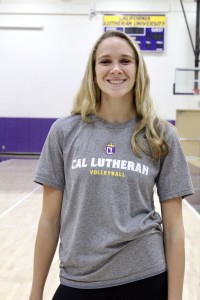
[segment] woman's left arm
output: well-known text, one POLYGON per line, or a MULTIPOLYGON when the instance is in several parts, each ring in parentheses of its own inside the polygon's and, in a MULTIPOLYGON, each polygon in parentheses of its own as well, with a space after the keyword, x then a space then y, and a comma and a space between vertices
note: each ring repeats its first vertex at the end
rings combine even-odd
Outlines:
POLYGON ((164 243, 165 253, 167 266, 168 278, 168 300, 182 300, 183 284, 184 279, 185 259, 184 234, 184 230, 182 214, 182 197, 172 199, 161 202, 161 210, 163 223, 164 243))

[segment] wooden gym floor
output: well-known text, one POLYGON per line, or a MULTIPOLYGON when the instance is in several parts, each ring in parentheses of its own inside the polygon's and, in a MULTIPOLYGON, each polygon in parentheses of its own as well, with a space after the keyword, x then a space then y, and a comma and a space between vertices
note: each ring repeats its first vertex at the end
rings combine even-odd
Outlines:
MULTIPOLYGON (((12 159, 7 161, 0 163, 0 254, 0 300, 28 300, 31 285, 32 273, 33 253, 38 221, 40 214, 42 202, 42 188, 33 182, 33 176, 37 164, 37 160, 31 159, 12 159)), ((183 202, 183 211, 186 240, 186 267, 184 287, 184 295, 183 300, 199 300, 200 290, 200 216, 185 199, 183 202)), ((55 290, 59 283, 59 266, 58 253, 56 253, 49 275, 46 285, 44 295, 44 300, 50 300, 55 290)), ((156 196, 156 206, 159 211, 159 204, 156 196)))

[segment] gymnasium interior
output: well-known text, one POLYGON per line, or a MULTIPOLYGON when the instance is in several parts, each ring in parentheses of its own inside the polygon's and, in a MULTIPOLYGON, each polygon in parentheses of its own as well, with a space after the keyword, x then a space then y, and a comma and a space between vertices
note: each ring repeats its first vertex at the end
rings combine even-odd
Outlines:
MULTIPOLYGON (((42 203, 42 187, 33 182, 35 172, 41 151, 50 128, 57 119, 70 115, 74 98, 81 82, 91 48, 98 37, 105 31, 113 29, 124 31, 138 42, 146 63, 151 82, 151 94, 158 115, 172 124, 177 128, 182 146, 190 171, 195 194, 183 200, 183 216, 185 232, 185 245, 186 259, 183 300, 199 300, 200 294, 200 69, 199 65, 200 41, 200 0, 42 0, 0 0, 0 242, 0 300, 27 300, 30 294, 33 266, 34 245, 42 203)), ((56 252, 47 280, 44 293, 44 300, 49 300, 59 283, 59 260, 56 252)), ((160 211, 159 200, 155 194, 156 208, 160 211)))

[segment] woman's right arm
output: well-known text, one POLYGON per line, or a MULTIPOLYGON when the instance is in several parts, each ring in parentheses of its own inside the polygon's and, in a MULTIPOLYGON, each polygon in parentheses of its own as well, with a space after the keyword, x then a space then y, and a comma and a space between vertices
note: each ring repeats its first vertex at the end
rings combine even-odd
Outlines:
POLYGON ((56 250, 59 237, 60 229, 60 215, 62 202, 63 192, 53 188, 47 186, 43 186, 43 206, 39 222, 38 230, 36 239, 34 257, 34 266, 32 286, 31 292, 29 300, 42 300, 44 287, 49 270, 56 250))

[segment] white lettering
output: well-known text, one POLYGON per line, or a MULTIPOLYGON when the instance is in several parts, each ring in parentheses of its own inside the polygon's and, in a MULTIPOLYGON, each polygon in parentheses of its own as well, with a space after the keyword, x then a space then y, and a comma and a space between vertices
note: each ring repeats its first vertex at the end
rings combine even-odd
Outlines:
POLYGON ((73 160, 72 163, 72 169, 82 168, 87 167, 86 159, 84 157, 83 159, 73 160))
MULTIPOLYGON (((140 163, 135 163, 132 161, 121 160, 115 159, 95 158, 92 158, 91 161, 91 167, 108 168, 123 170, 127 170, 139 173, 147 176, 149 174, 149 170, 148 166, 144 165, 143 165, 140 163)), ((72 159, 72 163, 71 168, 74 169, 84 168, 88 167, 88 165, 86 159, 87 158, 81 158, 73 160, 72 159)), ((104 172, 113 172, 111 171, 105 171, 104 169, 104 172)), ((105 173, 109 175, 111 174, 107 173, 105 173)), ((120 176, 119 174, 115 176, 120 176)))
POLYGON ((130 161, 128 161, 127 170, 131 170, 134 171, 134 162, 130 161))
POLYGON ((76 160, 73 160, 72 163, 72 169, 75 169, 76 167, 75 163, 76 165, 76 160))
POLYGON ((112 163, 112 168, 116 168, 120 169, 120 160, 116 160, 114 159, 112 163))
POLYGON ((138 162, 135 168, 135 172, 137 172, 141 173, 141 164, 139 163, 138 162))
POLYGON ((85 167, 87 167, 86 160, 84 157, 82 160, 82 165, 83 169, 85 167))
POLYGON ((101 158, 98 158, 98 167, 103 167, 105 164, 105 159, 101 158))
POLYGON ((106 159, 106 167, 109 168, 111 167, 112 159, 106 159))
POLYGON ((91 163, 91 167, 97 167, 97 164, 95 162, 95 158, 92 158, 91 163))
POLYGON ((123 160, 121 162, 121 169, 127 169, 127 161, 123 160))
POLYGON ((81 168, 81 159, 78 159, 76 164, 76 168, 81 168))
POLYGON ((143 164, 142 173, 142 174, 147 175, 148 175, 148 167, 144 165, 143 164))

